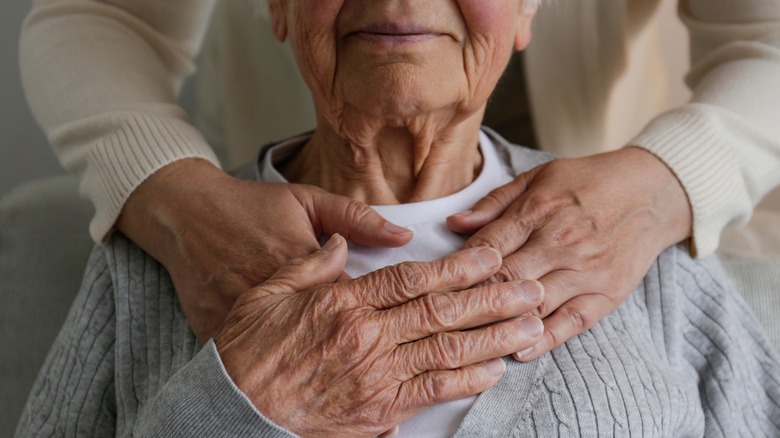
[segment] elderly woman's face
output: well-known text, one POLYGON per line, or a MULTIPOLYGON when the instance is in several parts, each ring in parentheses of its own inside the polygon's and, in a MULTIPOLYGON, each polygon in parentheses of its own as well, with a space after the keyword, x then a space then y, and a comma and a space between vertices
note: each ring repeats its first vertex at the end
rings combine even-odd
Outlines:
POLYGON ((471 114, 483 106, 505 68, 513 48, 523 49, 529 38, 531 13, 523 13, 523 0, 271 0, 270 6, 275 32, 281 38, 290 37, 301 70, 312 91, 319 111, 335 126, 343 125, 349 118, 379 117, 393 124, 427 123, 428 118, 448 118, 471 114))

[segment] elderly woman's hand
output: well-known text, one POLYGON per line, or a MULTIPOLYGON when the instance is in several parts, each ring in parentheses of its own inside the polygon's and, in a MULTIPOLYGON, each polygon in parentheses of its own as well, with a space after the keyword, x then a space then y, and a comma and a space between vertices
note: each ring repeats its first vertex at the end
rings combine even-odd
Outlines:
POLYGON ((318 236, 337 232, 358 243, 371 246, 401 246, 413 237, 410 231, 393 226, 364 204, 330 194, 311 186, 262 183, 235 179, 205 161, 189 158, 167 166, 154 174, 133 192, 118 220, 117 227, 139 246, 163 264, 170 273, 189 324, 200 341, 204 342, 214 335, 240 294, 264 281, 289 260, 309 253, 319 247, 318 236))
POLYGON ((241 296, 214 341, 231 378, 267 418, 301 436, 376 436, 431 405, 480 393, 497 383, 505 368, 499 357, 533 346, 542 334, 542 322, 534 316, 516 317, 535 308, 541 301, 543 292, 536 282, 505 282, 460 291, 468 286, 486 280, 499 269, 501 258, 495 250, 483 247, 461 251, 439 261, 424 263, 409 262, 376 271, 359 278, 335 283, 347 259, 347 245, 342 237, 335 234, 323 249, 283 267, 271 279, 241 296))
POLYGON ((534 348, 515 357, 530 361, 586 330, 620 305, 635 288, 654 260, 664 248, 691 236, 692 214, 685 192, 673 173, 655 156, 640 148, 627 148, 618 151, 577 159, 565 159, 549 162, 519 176, 512 183, 495 190, 466 213, 449 218, 448 225, 457 232, 477 232, 467 241, 466 246, 487 245, 498 249, 505 257, 504 264, 495 277, 496 281, 507 279, 539 279, 546 290, 545 301, 537 311, 545 322, 545 336, 534 348))

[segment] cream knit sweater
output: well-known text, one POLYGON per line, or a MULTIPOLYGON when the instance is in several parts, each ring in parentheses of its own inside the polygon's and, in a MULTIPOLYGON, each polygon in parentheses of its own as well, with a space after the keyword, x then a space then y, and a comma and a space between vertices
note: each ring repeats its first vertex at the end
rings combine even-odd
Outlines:
MULTIPOLYGON (((272 44, 266 23, 255 12, 256 0, 32 0, 34 7, 22 30, 21 63, 25 87, 33 112, 46 131, 63 166, 80 177, 82 194, 93 202, 97 211, 90 228, 93 239, 102 240, 110 231, 127 197, 146 177, 167 164, 191 156, 219 162, 210 142, 230 166, 270 138, 281 138, 314 125, 306 91, 284 46, 272 44), (204 54, 204 77, 200 91, 203 122, 197 130, 175 100, 184 79, 193 72, 215 6, 214 18, 204 54), (268 81, 282 77, 283 83, 268 81)), ((691 33, 691 71, 687 79, 694 93, 690 103, 658 116, 628 144, 640 146, 657 155, 675 172, 687 192, 694 211, 694 244, 699 256, 715 251, 723 227, 746 222, 759 199, 780 182, 780 2, 763 0, 679 0, 679 13, 691 33)), ((622 127, 607 126, 615 85, 628 68, 629 49, 662 0, 560 0, 542 8, 535 22, 534 41, 526 54, 527 78, 538 139, 545 149, 561 154, 595 149, 604 142, 608 131, 622 127)), ((660 85, 657 75, 645 74, 627 111, 652 110, 660 85)))

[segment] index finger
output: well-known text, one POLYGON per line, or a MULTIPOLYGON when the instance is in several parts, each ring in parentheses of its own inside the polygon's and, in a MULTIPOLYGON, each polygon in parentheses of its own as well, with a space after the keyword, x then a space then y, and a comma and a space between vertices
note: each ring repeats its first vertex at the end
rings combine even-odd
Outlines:
POLYGON ((501 256, 495 249, 487 247, 476 247, 455 252, 439 260, 428 262, 406 262, 369 273, 355 280, 349 289, 353 291, 356 302, 380 309, 395 307, 430 293, 461 290, 488 279, 499 270, 502 260, 501 256))

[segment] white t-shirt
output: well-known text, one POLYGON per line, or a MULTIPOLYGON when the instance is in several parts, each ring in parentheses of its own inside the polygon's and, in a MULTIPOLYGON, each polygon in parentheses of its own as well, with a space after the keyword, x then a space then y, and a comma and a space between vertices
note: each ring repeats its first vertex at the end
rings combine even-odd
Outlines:
MULTIPOLYGON (((483 168, 476 180, 460 191, 445 197, 427 201, 398 205, 371 206, 384 218, 414 232, 413 240, 401 248, 369 248, 349 242, 349 256, 345 270, 349 275, 356 277, 378 269, 405 261, 428 261, 437 259, 459 249, 465 241, 465 237, 449 230, 446 224, 447 217, 470 208, 491 190, 513 180, 511 169, 501 162, 495 146, 485 133, 480 133, 480 148, 483 158, 483 168)), ((437 405, 409 419, 400 426, 400 437, 449 437, 455 433, 477 397, 472 396, 462 399, 437 405)), ((300 137, 280 144, 270 149, 261 167, 262 180, 270 182, 288 182, 272 165, 297 150, 306 139, 300 137)))

